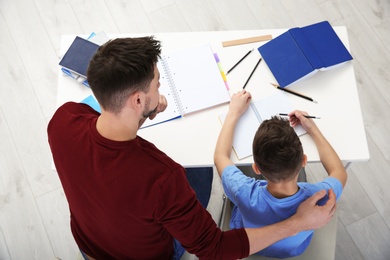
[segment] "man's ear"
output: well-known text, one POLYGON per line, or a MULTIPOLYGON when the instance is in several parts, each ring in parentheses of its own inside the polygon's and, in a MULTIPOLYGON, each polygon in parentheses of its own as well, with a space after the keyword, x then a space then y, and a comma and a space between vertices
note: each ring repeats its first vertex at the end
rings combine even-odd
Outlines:
POLYGON ((130 95, 127 101, 127 105, 129 105, 133 107, 134 109, 141 110, 143 109, 143 99, 144 101, 143 93, 141 91, 137 91, 130 95))
POLYGON ((303 154, 302 167, 305 167, 307 164, 307 158, 306 154, 303 154))
POLYGON ((256 164, 254 162, 252 165, 252 168, 256 175, 261 175, 261 173, 256 164))

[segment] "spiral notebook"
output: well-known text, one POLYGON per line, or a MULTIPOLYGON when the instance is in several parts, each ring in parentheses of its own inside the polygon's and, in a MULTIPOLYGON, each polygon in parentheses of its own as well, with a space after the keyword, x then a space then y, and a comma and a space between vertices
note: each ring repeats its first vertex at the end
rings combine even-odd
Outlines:
POLYGON ((167 98, 168 105, 165 111, 159 114, 152 120, 148 120, 142 125, 145 127, 153 125, 181 117, 188 114, 225 103, 230 102, 230 96, 222 77, 210 45, 208 43, 175 51, 162 56, 157 65, 160 72, 160 84, 159 92, 167 98))

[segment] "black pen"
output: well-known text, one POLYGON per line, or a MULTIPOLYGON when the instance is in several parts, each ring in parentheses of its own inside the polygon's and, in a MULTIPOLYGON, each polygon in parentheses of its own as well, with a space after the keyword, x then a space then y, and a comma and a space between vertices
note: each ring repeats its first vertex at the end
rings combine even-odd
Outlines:
MULTIPOLYGON (((305 115, 304 116, 305 118, 318 119, 320 119, 320 117, 305 115)), ((280 116, 288 116, 288 114, 284 113, 279 113, 280 116)))
POLYGON ((262 59, 261 57, 258 62, 256 64, 254 68, 248 78, 243 87, 244 90, 247 84, 251 78, 253 74, 258 66, 262 59))
POLYGON ((319 103, 318 102, 309 97, 306 96, 296 92, 283 88, 282 89, 279 85, 271 83, 269 83, 278 89, 286 92, 297 96, 305 99, 315 103, 319 103))
POLYGON ((246 58, 254 49, 249 50, 251 51, 247 51, 249 52, 245 54, 232 68, 227 71, 226 75, 230 73, 234 68, 246 58))

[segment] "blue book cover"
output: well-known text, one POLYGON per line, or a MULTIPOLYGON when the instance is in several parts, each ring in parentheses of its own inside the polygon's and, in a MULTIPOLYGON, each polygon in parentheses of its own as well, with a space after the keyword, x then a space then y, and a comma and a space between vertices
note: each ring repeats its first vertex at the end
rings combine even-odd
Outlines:
POLYGON ((88 40, 82 38, 77 35, 75 39, 59 63, 59 65, 66 69, 70 71, 86 78, 87 70, 89 62, 99 47, 100 46, 88 40))
POLYGON ((322 22, 299 28, 293 28, 284 33, 258 48, 258 50, 280 86, 283 88, 308 75, 320 69, 324 69, 329 68, 335 65, 343 63, 352 59, 351 55, 328 22, 324 21, 322 22))

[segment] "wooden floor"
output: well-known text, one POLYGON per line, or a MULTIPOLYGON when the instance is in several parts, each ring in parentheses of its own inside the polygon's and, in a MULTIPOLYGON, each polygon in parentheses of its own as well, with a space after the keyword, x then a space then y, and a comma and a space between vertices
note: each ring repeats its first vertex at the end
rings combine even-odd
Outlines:
MULTIPOLYGON (((367 162, 354 163, 348 170, 349 176, 347 187, 339 205, 339 215, 336 259, 390 259, 390 112, 390 4, 389 0, 170 0, 0 0, 0 193, 0 259, 77 259, 78 251, 69 231, 69 214, 66 201, 56 174, 51 169, 51 156, 47 142, 46 127, 56 107, 56 92, 60 42, 60 34, 88 34, 93 31, 103 31, 107 33, 164 32, 287 28, 327 20, 334 26, 341 25, 348 28, 351 51, 354 57, 354 65, 371 159, 367 162)), ((322 179, 324 172, 319 165, 312 164, 307 168, 309 181, 322 179)))

